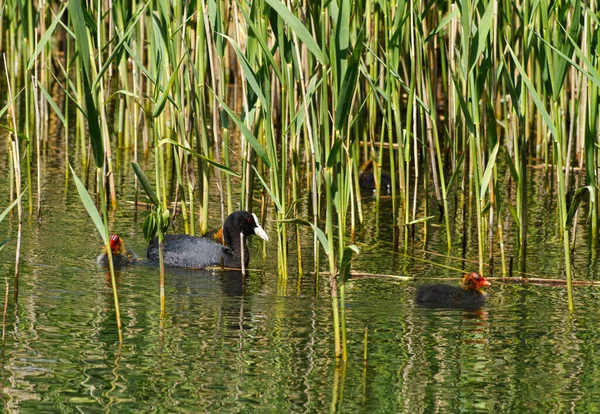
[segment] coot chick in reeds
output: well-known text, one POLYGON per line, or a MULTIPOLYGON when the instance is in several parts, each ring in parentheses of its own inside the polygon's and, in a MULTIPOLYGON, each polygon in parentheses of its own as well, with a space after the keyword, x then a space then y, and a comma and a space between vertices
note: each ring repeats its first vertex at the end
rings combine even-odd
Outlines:
MULTIPOLYGON (((268 236, 259 223, 255 214, 245 211, 236 211, 227 217, 223 225, 222 230, 224 245, 210 238, 198 237, 186 235, 166 235, 164 243, 164 262, 166 266, 189 268, 203 268, 211 266, 222 266, 232 268, 242 268, 242 254, 245 268, 249 263, 249 250, 246 244, 246 240, 249 236, 256 235, 268 242, 268 236), (243 243, 240 239, 243 234, 243 243)), ((148 259, 158 261, 159 257, 158 241, 155 239, 150 242, 147 252, 148 259)))
MULTIPOLYGON (((377 188, 375 182, 375 178, 373 161, 369 159, 363 166, 360 173, 359 178, 359 185, 362 191, 366 191, 375 192, 377 188)), ((381 173, 379 186, 380 188, 380 194, 387 195, 391 195, 392 186, 391 177, 389 173, 382 171, 381 173)))
MULTIPOLYGON (((109 243, 114 267, 117 268, 123 267, 137 262, 137 258, 134 253, 125 247, 122 238, 116 234, 112 234, 109 239, 109 243)), ((106 246, 104 246, 103 253, 97 257, 97 263, 103 267, 109 267, 107 251, 106 250, 106 246)))
POLYGON ((475 308, 484 305, 486 300, 486 295, 483 290, 484 287, 490 286, 490 282, 476 272, 472 272, 464 275, 462 279, 460 287, 444 284, 436 284, 420 286, 417 290, 416 299, 417 303, 425 306, 436 307, 452 307, 475 308))

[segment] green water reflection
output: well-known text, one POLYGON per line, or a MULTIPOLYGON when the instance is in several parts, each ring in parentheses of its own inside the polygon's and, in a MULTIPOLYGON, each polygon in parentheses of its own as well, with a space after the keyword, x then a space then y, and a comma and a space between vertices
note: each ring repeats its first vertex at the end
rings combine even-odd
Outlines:
MULTIPOLYGON (((277 281, 274 245, 269 245, 266 262, 262 260, 257 242, 252 243, 252 268, 257 268, 244 279, 236 272, 169 270, 166 277, 167 316, 161 325, 159 314, 157 268, 142 265, 122 270, 118 276, 124 343, 120 349, 115 329, 112 293, 104 271, 94 265, 100 242, 73 189, 64 195, 59 172, 45 179, 56 180, 56 192, 47 196, 42 222, 28 221, 25 226, 18 303, 10 295, 4 344, 3 401, 5 411, 26 412, 131 412, 148 411, 171 412, 424 412, 600 412, 598 287, 576 287, 576 314, 569 316, 563 287, 504 285, 496 282, 489 290, 489 304, 478 311, 419 308, 413 302, 416 286, 424 280, 406 282, 389 279, 353 279, 348 287, 349 364, 342 370, 337 368, 333 357, 331 310, 325 277, 317 283, 311 274, 293 275, 285 286, 277 281), (363 364, 364 327, 369 329, 368 364, 363 364)), ((352 265, 360 271, 424 277, 458 277, 457 273, 391 252, 391 235, 384 224, 375 229, 375 217, 369 215, 358 242, 363 252, 352 265)), ((532 234, 538 246, 530 249, 529 270, 560 278, 560 243, 538 230, 532 234)), ((137 217, 127 204, 113 218, 113 227, 139 255, 143 255, 145 245, 140 224, 144 214, 137 217)), ((0 268, 13 286, 14 242, 0 252, 0 268)), ((445 239, 433 225, 426 241, 427 250, 439 250, 445 239)), ((578 257, 578 272, 595 274, 596 264, 586 256, 578 257)), ((0 225, 1 233, 14 237, 16 224, 8 219, 0 225)), ((437 258, 412 249, 411 254, 448 264, 456 260, 437 258)), ((476 247, 470 241, 463 255, 476 258, 476 247)), ((307 263, 312 263, 309 244, 304 253, 307 263)), ((532 221, 540 220, 532 207, 532 221)), ((265 227, 272 235, 272 222, 265 227)))

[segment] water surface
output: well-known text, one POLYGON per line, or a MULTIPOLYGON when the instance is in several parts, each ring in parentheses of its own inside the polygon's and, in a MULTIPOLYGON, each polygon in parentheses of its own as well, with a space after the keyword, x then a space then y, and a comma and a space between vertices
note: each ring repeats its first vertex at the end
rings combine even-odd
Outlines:
MULTIPOLYGON (((148 411, 171 412, 424 412, 599 412, 600 391, 598 287, 575 288, 576 313, 569 315, 564 287, 493 283, 487 306, 475 311, 424 308, 414 305, 415 286, 431 282, 433 277, 458 278, 461 273, 435 265, 431 262, 467 269, 476 266, 477 248, 470 233, 464 250, 454 249, 450 258, 427 252, 447 253, 442 229, 432 223, 426 238, 419 231, 407 256, 392 253, 392 237, 389 224, 389 200, 383 199, 378 220, 371 199, 366 199, 365 224, 356 241, 362 251, 353 264, 355 271, 416 277, 411 282, 386 277, 354 278, 348 284, 346 303, 349 351, 349 364, 340 368, 333 357, 332 317, 327 278, 292 271, 286 284, 277 279, 274 242, 268 243, 264 261, 259 240, 252 241, 252 270, 244 279, 239 272, 168 270, 166 277, 167 316, 160 321, 158 270, 151 266, 135 266, 119 271, 117 279, 123 324, 123 345, 119 347, 111 286, 104 270, 94 264, 101 243, 72 186, 65 194, 63 173, 57 170, 47 173, 42 221, 25 220, 18 298, 13 295, 14 241, 0 251, 0 266, 11 287, 4 342, 3 403, 7 412, 129 412, 148 411), (365 329, 368 329, 368 362, 363 364, 365 329)), ((538 227, 533 233, 526 270, 544 277, 562 278, 560 242, 551 229, 538 227)), ((146 212, 136 213, 129 204, 125 203, 111 218, 112 226, 140 256, 146 251, 140 224, 146 212)), ((594 254, 575 254, 576 274, 594 279, 597 267, 594 254)), ((14 217, 0 224, 0 234, 15 238, 16 230, 14 217)), ((306 233, 303 251, 306 270, 312 267, 310 234, 306 233)), ((532 207, 531 222, 549 216, 545 207, 532 207)), ((264 225, 272 240, 274 226, 271 220, 264 225)), ((509 242, 507 254, 515 254, 509 242)), ((293 247, 289 258, 296 261, 293 247)), ((210 217, 216 227, 219 218, 210 217)))

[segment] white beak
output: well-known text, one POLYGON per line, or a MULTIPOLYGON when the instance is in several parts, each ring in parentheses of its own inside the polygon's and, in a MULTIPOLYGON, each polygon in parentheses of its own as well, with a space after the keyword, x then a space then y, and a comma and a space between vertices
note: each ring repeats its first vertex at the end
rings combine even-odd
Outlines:
POLYGON ((252 212, 256 226, 254 229, 254 233, 262 239, 266 241, 269 241, 268 236, 265 231, 260 225, 258 221, 257 216, 253 213, 252 212))

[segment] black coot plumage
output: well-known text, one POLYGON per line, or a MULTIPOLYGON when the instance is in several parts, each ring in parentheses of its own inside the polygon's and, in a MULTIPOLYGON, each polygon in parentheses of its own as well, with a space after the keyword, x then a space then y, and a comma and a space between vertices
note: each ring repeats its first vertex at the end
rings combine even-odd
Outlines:
MULTIPOLYGON (((359 183, 361 190, 366 191, 374 192, 378 189, 375 182, 374 165, 372 160, 368 160, 363 166, 360 173, 359 179, 359 183)), ((380 177, 379 187, 380 189, 380 193, 384 195, 391 195, 392 190, 392 186, 391 177, 389 173, 382 171, 380 177)))
MULTIPOLYGON (((123 267, 137 262, 137 258, 134 253, 125 247, 122 238, 116 234, 112 234, 109 239, 109 243, 114 267, 117 268, 123 267)), ((103 267, 109 267, 107 251, 106 252, 106 245, 102 254, 98 256, 97 261, 98 264, 103 267)))
MULTIPOLYGON (((242 251, 244 260, 244 267, 248 267, 249 259, 249 250, 246 244, 246 239, 252 235, 256 235, 268 242, 268 236, 259 223, 255 214, 245 211, 236 211, 227 217, 222 228, 224 245, 208 238, 185 235, 166 235, 164 243, 164 262, 166 266, 189 268, 203 268, 211 266, 221 266, 235 268, 241 268, 242 251), (244 238, 242 243, 241 234, 244 238)), ((159 257, 158 241, 155 239, 150 242, 147 252, 148 259, 158 261, 159 257)))
POLYGON ((476 272, 472 272, 463 276, 460 287, 444 284, 423 285, 417 289, 416 300, 418 304, 435 307, 478 307, 484 305, 486 300, 486 295, 483 290, 484 287, 490 286, 490 282, 476 272))

